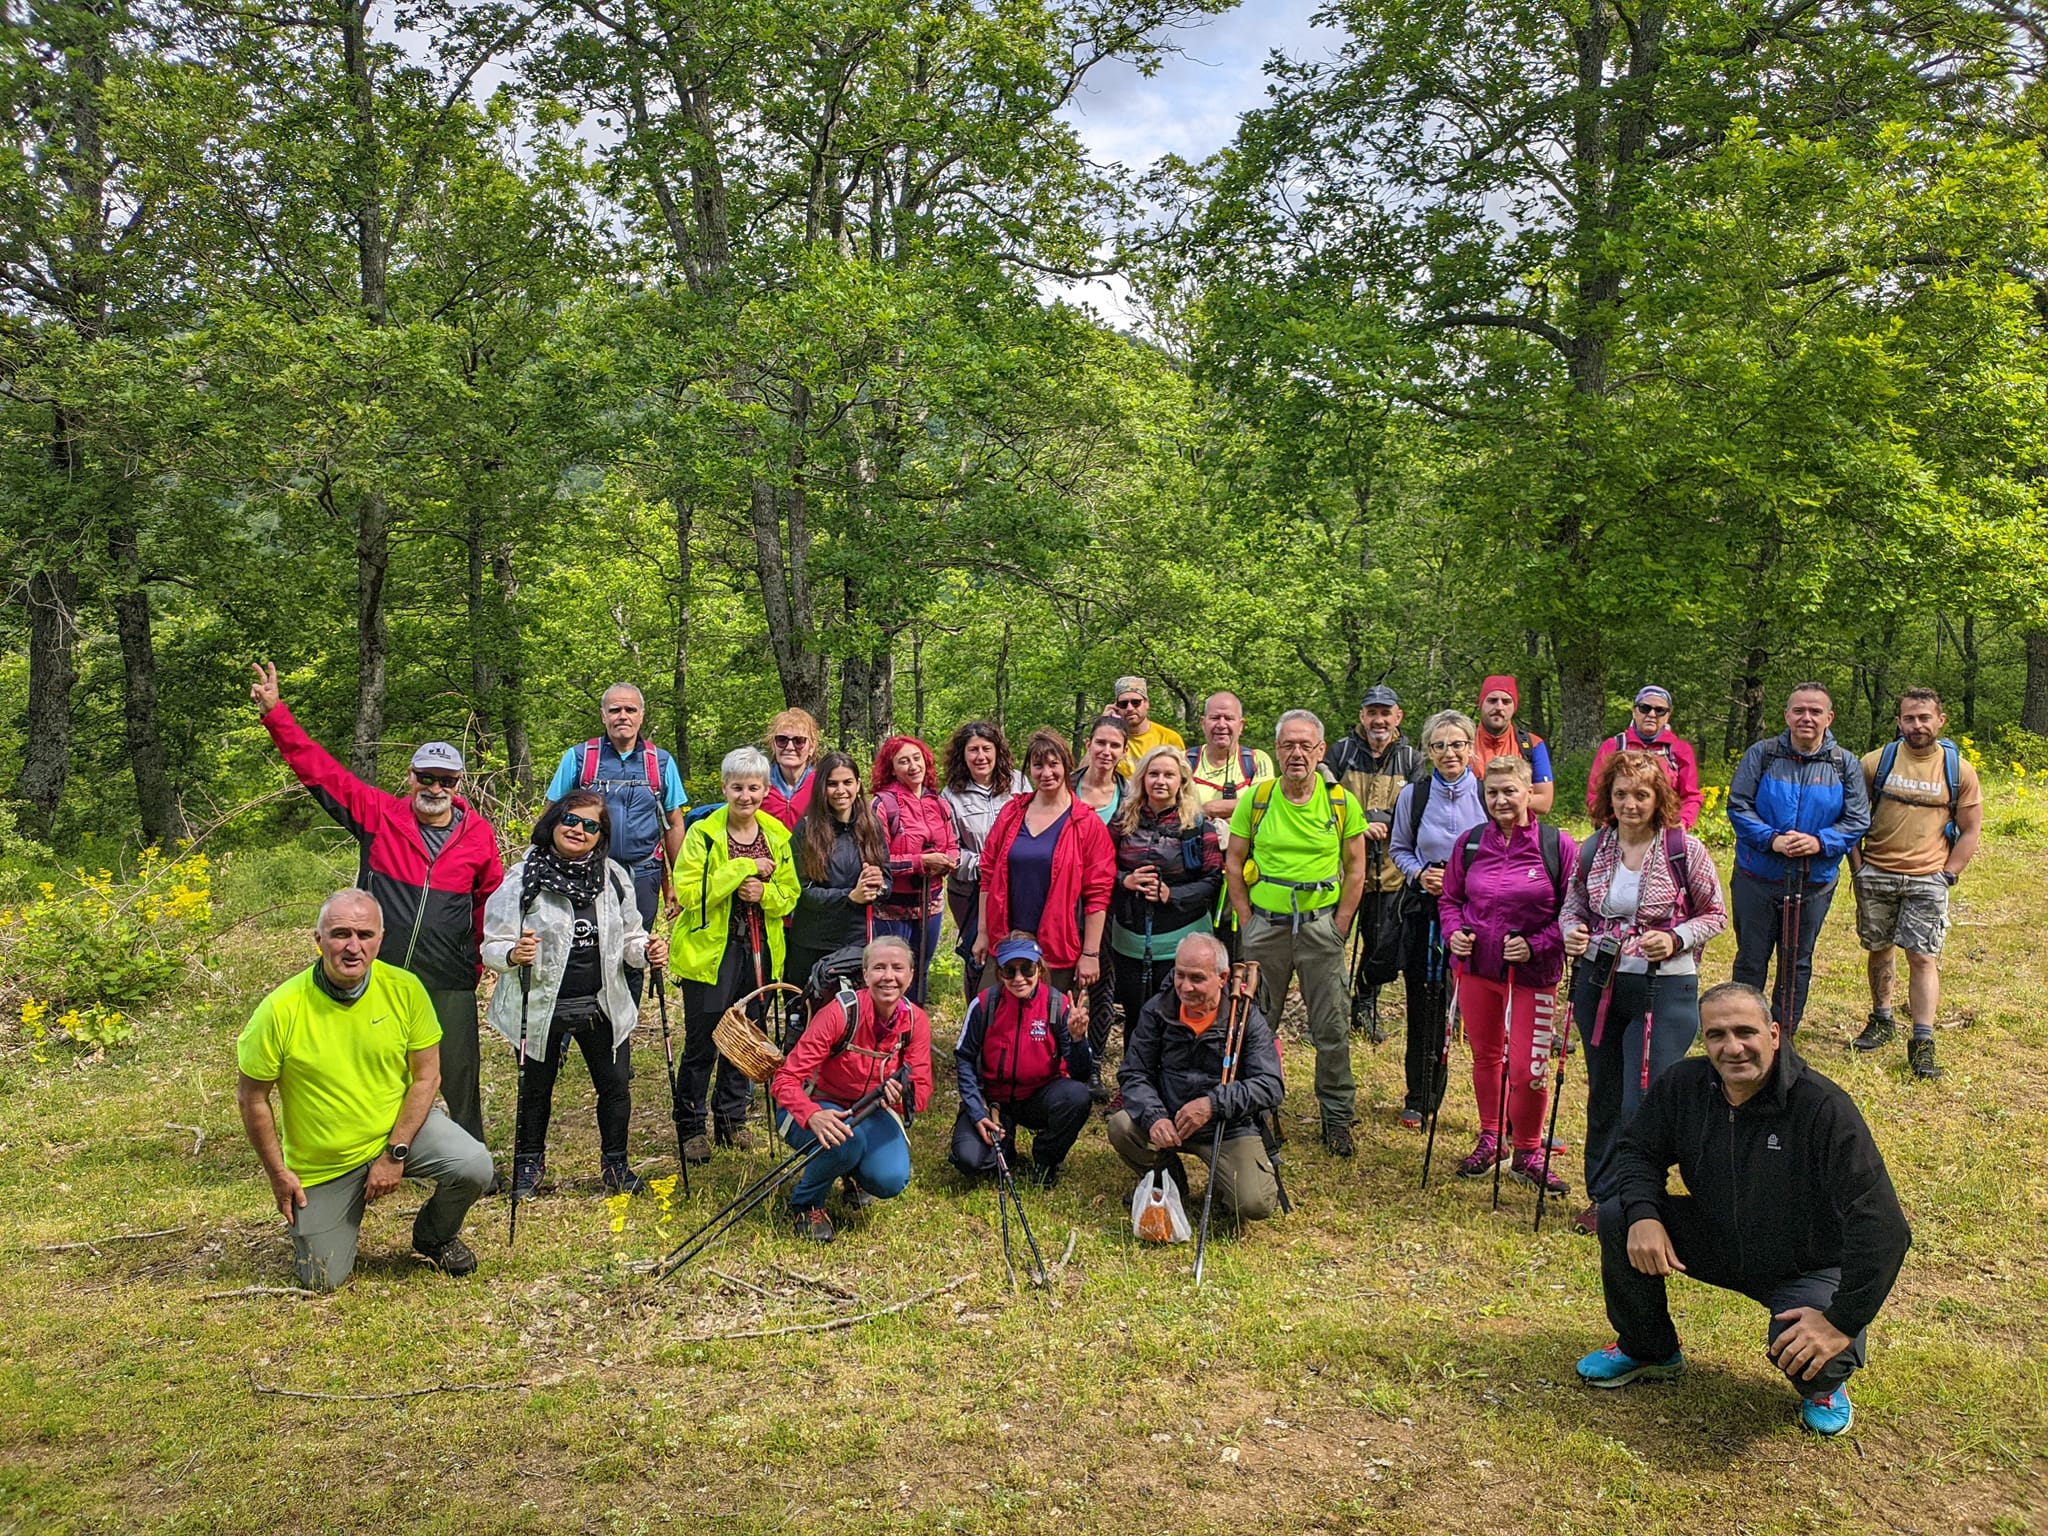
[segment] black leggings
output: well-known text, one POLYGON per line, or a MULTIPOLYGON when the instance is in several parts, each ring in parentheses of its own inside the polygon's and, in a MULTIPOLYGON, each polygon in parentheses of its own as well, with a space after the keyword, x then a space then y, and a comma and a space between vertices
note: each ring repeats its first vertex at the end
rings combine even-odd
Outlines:
POLYGON ((630 1039, 613 1046, 613 1026, 593 997, 560 1001, 551 1023, 544 1057, 529 1055, 521 1074, 522 1093, 514 1156, 529 1157, 543 1154, 551 1118, 553 1094, 569 1042, 573 1039, 582 1054, 597 1095, 597 1117, 602 1157, 608 1161, 624 1160, 627 1153, 631 1080, 630 1039))

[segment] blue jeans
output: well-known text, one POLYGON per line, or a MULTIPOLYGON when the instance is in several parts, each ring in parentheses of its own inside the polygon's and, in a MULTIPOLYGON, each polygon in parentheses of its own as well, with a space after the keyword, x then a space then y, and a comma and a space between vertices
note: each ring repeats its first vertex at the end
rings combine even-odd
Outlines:
MULTIPOLYGON (((850 1138, 836 1147, 822 1149, 806 1163, 790 1194, 791 1207, 800 1212, 823 1204, 835 1181, 851 1173, 867 1193, 885 1200, 901 1194, 911 1178, 910 1148, 899 1120, 879 1107, 851 1128, 850 1138)), ((783 1138, 794 1149, 807 1149, 817 1144, 817 1138, 785 1113, 777 1117, 783 1138)), ((820 1108, 840 1110, 844 1107, 821 1102, 820 1108)))

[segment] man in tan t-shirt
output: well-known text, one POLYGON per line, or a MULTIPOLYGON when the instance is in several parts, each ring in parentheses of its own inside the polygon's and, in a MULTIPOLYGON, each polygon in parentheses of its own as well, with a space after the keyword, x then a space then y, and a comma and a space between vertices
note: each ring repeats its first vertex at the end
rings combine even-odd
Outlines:
POLYGON ((1851 1047, 1864 1053, 1879 1050, 1894 1038, 1893 998, 1896 949, 1906 950, 1911 1024, 1907 1058, 1915 1076, 1934 1079, 1942 1074, 1935 1060, 1933 1026, 1939 1000, 1938 958, 1947 927, 1949 893, 1980 844, 1983 794, 1974 767, 1957 752, 1953 794, 1947 760, 1950 749, 1940 737, 1945 721, 1938 695, 1932 688, 1910 688, 1900 697, 1897 744, 1865 755, 1861 761, 1872 805, 1870 829, 1860 848, 1853 876, 1859 940, 1866 951, 1872 1010, 1867 1026, 1851 1047))

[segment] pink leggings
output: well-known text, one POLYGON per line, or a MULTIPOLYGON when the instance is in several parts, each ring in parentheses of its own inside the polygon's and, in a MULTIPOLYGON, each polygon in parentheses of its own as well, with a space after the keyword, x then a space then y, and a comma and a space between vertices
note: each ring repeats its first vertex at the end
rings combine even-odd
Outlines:
MULTIPOLYGON (((1554 1035, 1555 996, 1552 989, 1517 985, 1513 989, 1508 1105, 1513 1147, 1518 1151, 1533 1151, 1541 1147, 1548 1102, 1547 1072, 1554 1035)), ((1503 1020, 1507 1011, 1510 984, 1461 973, 1457 978, 1457 997, 1465 1033, 1474 1055, 1473 1080, 1482 1131, 1500 1135, 1503 1020)))

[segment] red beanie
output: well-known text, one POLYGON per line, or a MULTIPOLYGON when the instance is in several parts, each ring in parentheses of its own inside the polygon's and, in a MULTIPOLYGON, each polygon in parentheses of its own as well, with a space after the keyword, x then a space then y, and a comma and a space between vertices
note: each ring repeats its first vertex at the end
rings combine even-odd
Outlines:
POLYGON ((1498 691, 1505 691, 1515 700, 1516 707, 1519 708, 1519 691, 1515 677, 1511 675, 1490 675, 1483 680, 1479 693, 1479 699, 1482 704, 1488 694, 1498 691))

